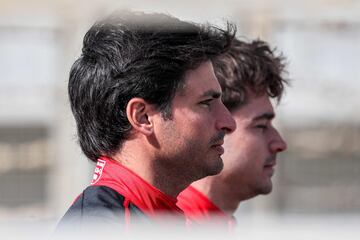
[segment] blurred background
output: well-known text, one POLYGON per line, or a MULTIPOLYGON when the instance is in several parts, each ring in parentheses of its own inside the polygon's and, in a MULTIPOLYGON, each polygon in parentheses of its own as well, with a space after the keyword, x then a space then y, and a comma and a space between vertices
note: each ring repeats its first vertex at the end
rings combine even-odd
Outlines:
POLYGON ((236 214, 240 231, 255 233, 249 230, 262 226, 273 231, 296 230, 299 224, 310 232, 316 222, 321 230, 336 228, 358 231, 360 221, 360 21, 360 1, 352 0, 283 0, 222 0, 173 1, 159 0, 86 1, 54 0, 0 0, 0 226, 14 223, 29 227, 28 222, 45 224, 51 230, 75 198, 90 181, 93 165, 83 156, 76 141, 75 126, 67 98, 67 85, 69 69, 81 52, 83 35, 97 18, 118 8, 124 8, 149 12, 165 12, 184 20, 215 23, 221 26, 227 19, 237 24, 239 37, 250 39, 259 38, 267 41, 288 59, 288 78, 293 80, 277 110, 277 124, 288 143, 288 151, 280 156, 274 178, 274 190, 269 196, 261 196, 243 203, 236 214))

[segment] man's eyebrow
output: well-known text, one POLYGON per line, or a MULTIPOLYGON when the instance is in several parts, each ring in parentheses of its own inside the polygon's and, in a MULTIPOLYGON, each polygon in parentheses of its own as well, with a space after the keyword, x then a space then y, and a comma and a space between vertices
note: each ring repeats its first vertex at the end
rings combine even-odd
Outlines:
POLYGON ((201 96, 202 97, 209 97, 209 96, 215 99, 220 98, 222 94, 223 93, 213 90, 207 90, 209 91, 205 91, 201 96))
POLYGON ((271 112, 267 112, 253 118, 253 121, 264 120, 272 120, 275 116, 275 114, 271 112))

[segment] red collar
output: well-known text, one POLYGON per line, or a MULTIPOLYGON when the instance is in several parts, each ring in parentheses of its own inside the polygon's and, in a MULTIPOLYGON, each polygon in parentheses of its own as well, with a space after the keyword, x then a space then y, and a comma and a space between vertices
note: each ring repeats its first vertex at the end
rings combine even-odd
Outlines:
POLYGON ((90 185, 99 186, 106 186, 113 189, 126 198, 146 214, 152 216, 160 213, 183 214, 183 213, 176 205, 177 200, 167 195, 148 183, 135 173, 121 164, 114 160, 106 157, 101 157, 98 161, 94 171, 93 179, 90 185))
POLYGON ((180 193, 177 199, 178 199, 177 205, 183 210, 187 218, 191 221, 196 222, 200 224, 204 222, 211 221, 216 221, 220 220, 228 223, 229 226, 235 224, 235 219, 231 216, 224 212, 202 193, 193 187, 190 186, 180 193))

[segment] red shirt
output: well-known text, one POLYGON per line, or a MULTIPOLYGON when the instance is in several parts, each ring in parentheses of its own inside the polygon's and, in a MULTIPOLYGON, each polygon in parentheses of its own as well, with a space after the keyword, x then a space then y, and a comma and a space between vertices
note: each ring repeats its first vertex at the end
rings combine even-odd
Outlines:
POLYGON ((232 229, 235 224, 235 220, 234 217, 229 215, 223 211, 217 206, 208 198, 202 193, 193 187, 190 186, 180 193, 177 199, 178 199, 177 205, 183 210, 189 223, 194 222, 200 225, 209 222, 214 222, 218 223, 219 221, 225 223, 232 229))
POLYGON ((83 191, 74 202, 59 223, 57 229, 60 231, 71 231, 78 232, 84 230, 92 229, 94 223, 99 224, 105 224, 107 227, 114 224, 116 230, 121 223, 127 230, 131 225, 131 221, 135 219, 145 223, 164 221, 164 217, 177 217, 173 220, 185 220, 182 210, 176 206, 177 200, 167 195, 147 182, 135 173, 113 159, 101 157, 98 161, 94 171, 93 179, 90 186, 83 191), (144 214, 148 218, 142 218, 144 214), (167 216, 162 215, 167 213, 167 216))
POLYGON ((177 200, 170 196, 162 192, 158 189, 151 185, 131 170, 114 160, 106 157, 101 157, 98 161, 95 169, 91 185, 96 186, 106 186, 113 189, 117 192, 125 197, 124 206, 127 220, 130 216, 130 213, 126 211, 129 203, 130 202, 140 209, 145 215, 152 217, 160 213, 183 216, 183 212, 176 204, 177 200))

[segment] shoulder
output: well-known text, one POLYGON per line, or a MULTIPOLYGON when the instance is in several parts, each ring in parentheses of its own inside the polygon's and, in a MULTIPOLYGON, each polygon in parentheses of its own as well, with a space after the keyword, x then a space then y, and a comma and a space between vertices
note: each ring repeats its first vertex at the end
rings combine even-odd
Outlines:
MULTIPOLYGON (((109 187, 103 186, 88 186, 77 198, 65 214, 58 224, 58 228, 74 228, 77 226, 87 224, 98 224, 110 226, 115 225, 125 225, 125 209, 124 205, 125 197, 109 187)), ((127 207, 133 216, 143 216, 143 214, 135 205, 131 204, 127 207)))
POLYGON ((113 189, 105 186, 88 186, 82 193, 75 201, 69 210, 73 209, 77 209, 79 208, 88 210, 105 209, 111 208, 113 210, 124 210, 124 205, 125 197, 117 192, 113 189))

